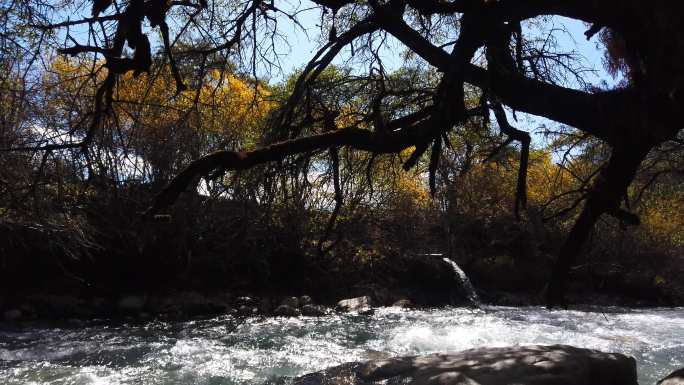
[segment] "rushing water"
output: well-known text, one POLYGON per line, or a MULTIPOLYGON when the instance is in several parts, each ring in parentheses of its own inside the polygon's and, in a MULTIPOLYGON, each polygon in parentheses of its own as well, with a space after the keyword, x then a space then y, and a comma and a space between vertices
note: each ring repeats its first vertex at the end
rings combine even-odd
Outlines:
POLYGON ((464 292, 465 296, 471 304, 475 305, 479 308, 480 301, 479 297, 476 291, 469 278, 456 262, 448 258, 441 259, 452 268, 455 276, 460 284, 459 287, 461 287, 464 292))
POLYGON ((224 317, 175 323, 159 322, 116 325, 97 323, 68 327, 37 327, 9 330, 0 326, 0 384, 113 384, 258 384, 269 378, 280 376, 295 376, 345 362, 396 355, 457 351, 473 347, 525 344, 565 344, 630 354, 637 358, 640 384, 655 384, 656 380, 684 364, 684 308, 639 310, 615 309, 600 311, 550 311, 540 308, 485 307, 477 310, 457 308, 423 311, 408 311, 395 308, 378 309, 374 315, 335 315, 319 318, 292 318, 250 319, 229 334, 231 319, 224 317))

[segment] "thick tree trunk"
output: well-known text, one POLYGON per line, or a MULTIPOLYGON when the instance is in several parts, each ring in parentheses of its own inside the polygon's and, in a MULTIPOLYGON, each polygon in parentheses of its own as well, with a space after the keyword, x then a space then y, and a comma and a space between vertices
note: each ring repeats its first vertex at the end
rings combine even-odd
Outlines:
POLYGON ((607 165, 599 175, 593 187, 590 192, 584 207, 576 221, 560 251, 554 266, 546 295, 547 307, 567 306, 565 297, 567 282, 570 269, 586 242, 600 216, 606 213, 618 215, 620 203, 633 179, 642 161, 649 152, 650 147, 633 145, 616 147, 607 165))
POLYGON ((584 207, 564 243, 559 253, 558 258, 555 263, 547 290, 547 306, 551 308, 559 306, 566 307, 567 305, 565 298, 566 286, 570 269, 575 260, 592 231, 596 222, 603 212, 590 197, 584 207))

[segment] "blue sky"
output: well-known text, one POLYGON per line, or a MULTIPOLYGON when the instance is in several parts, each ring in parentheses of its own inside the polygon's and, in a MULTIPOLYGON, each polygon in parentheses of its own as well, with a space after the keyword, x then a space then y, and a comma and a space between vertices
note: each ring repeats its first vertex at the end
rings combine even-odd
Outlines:
MULTIPOLYGON (((310 0, 282 0, 279 6, 287 11, 300 10, 299 21, 307 31, 307 35, 284 16, 278 17, 278 27, 284 38, 278 48, 280 54, 279 58, 282 66, 282 73, 275 72, 262 74, 273 82, 280 81, 294 70, 302 67, 313 57, 318 47, 316 40, 320 33, 321 13, 310 0)), ((584 23, 564 18, 556 17, 551 20, 556 26, 562 25, 569 33, 555 33, 562 49, 567 50, 576 50, 584 57, 588 66, 593 68, 597 71, 597 75, 591 82, 599 85, 601 80, 605 80, 609 85, 615 83, 605 71, 601 63, 602 53, 596 46, 596 36, 590 42, 585 39, 584 32, 587 28, 584 23)), ((384 50, 383 60, 390 70, 401 65, 401 59, 399 54, 403 47, 395 40, 388 41, 391 48, 384 50)), ((77 14, 89 15, 90 10, 87 6, 83 8, 63 10, 55 15, 55 21, 63 21, 69 18, 64 12, 68 12, 72 19, 77 14)), ((85 28, 75 27, 70 30, 83 44, 88 40, 85 28)), ((152 34, 153 44, 161 48, 161 42, 157 41, 156 34, 152 34)), ((343 58, 347 56, 344 51, 340 56, 343 58)), ((337 60, 336 64, 344 64, 341 60, 337 60)))
MULTIPOLYGON (((320 34, 320 13, 317 8, 301 13, 299 21, 308 30, 309 38, 291 23, 283 20, 285 26, 282 30, 286 35, 288 46, 283 46, 281 50, 281 62, 285 73, 304 66, 317 50, 315 39, 320 34)), ((598 84, 602 79, 610 84, 614 83, 610 76, 604 70, 601 62, 603 53, 597 47, 597 36, 588 42, 583 33, 588 29, 582 22, 560 17, 554 17, 552 21, 554 25, 564 27, 568 33, 555 33, 562 49, 567 50, 575 50, 585 58, 586 64, 598 71, 593 82, 598 84)), ((397 54, 391 50, 386 50, 384 60, 391 66, 401 64, 397 54)), ((314 6, 309 0, 302 0, 300 5, 295 5, 300 9, 307 9, 314 6)), ((280 79, 281 74, 270 74, 273 80, 280 79)), ((390 45, 395 48, 399 48, 400 44, 395 41, 390 45)))
MULTIPOLYGON (((602 63, 603 51, 598 46, 597 35, 588 42, 584 34, 588 27, 582 22, 560 17, 555 17, 550 20, 554 27, 559 27, 565 31, 555 33, 560 48, 564 51, 576 51, 582 58, 583 66, 593 69, 595 73, 586 75, 590 83, 597 85, 604 83, 610 86, 615 85, 616 81, 605 70, 602 63)), ((316 10, 301 13, 300 23, 309 30, 309 38, 290 23, 283 32, 287 34, 288 47, 282 47, 281 62, 284 74, 275 73, 270 76, 273 83, 281 80, 294 70, 303 67, 313 56, 317 49, 315 38, 320 32, 320 12, 316 10)), ((511 121, 520 128, 533 133, 533 145, 536 147, 544 145, 544 138, 539 132, 543 130, 543 126, 552 127, 558 124, 547 119, 526 114, 518 113, 516 122, 511 115, 511 121)), ((401 65, 400 54, 401 44, 395 41, 389 44, 393 49, 385 50, 383 59, 389 67, 401 65)), ((305 9, 313 5, 307 0, 301 2, 301 9, 305 9)), ((336 64, 343 64, 341 60, 337 60, 336 64)), ((344 57, 344 53, 340 56, 344 57)))

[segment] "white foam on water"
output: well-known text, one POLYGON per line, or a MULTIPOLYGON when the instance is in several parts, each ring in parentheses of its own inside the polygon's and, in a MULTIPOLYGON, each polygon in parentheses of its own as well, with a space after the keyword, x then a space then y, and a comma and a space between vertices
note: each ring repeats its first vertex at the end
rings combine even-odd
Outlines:
POLYGON ((469 278, 456 262, 446 257, 441 259, 450 266, 458 278, 467 297, 470 302, 474 305, 479 305, 480 301, 479 297, 476 291, 469 278))

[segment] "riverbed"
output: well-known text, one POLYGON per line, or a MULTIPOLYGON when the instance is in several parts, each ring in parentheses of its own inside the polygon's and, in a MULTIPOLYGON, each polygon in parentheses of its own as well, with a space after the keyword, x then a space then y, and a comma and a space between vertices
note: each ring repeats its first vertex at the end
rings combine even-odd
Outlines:
POLYGON ((475 347, 538 344, 565 344, 633 355, 637 360, 640 385, 652 384, 671 371, 684 366, 684 308, 668 309, 639 309, 609 308, 563 311, 549 311, 540 307, 515 308, 505 307, 484 307, 480 309, 450 308, 427 310, 405 310, 397 308, 380 308, 373 315, 338 314, 317 318, 250 318, 238 324, 229 316, 178 322, 113 323, 104 321, 70 322, 59 325, 0 325, 0 385, 52 384, 59 385, 112 384, 204 384, 209 385, 238 384, 262 384, 265 380, 284 376, 296 376, 346 362, 400 355, 411 355, 436 352, 454 352, 475 347))

